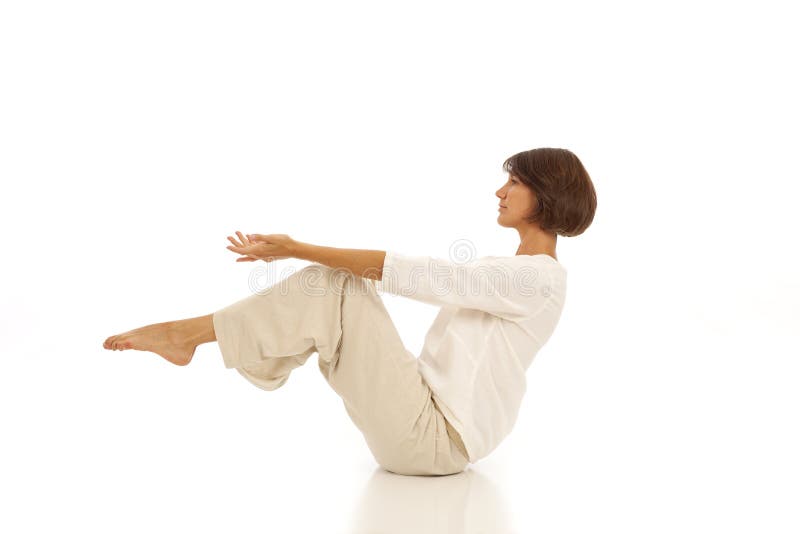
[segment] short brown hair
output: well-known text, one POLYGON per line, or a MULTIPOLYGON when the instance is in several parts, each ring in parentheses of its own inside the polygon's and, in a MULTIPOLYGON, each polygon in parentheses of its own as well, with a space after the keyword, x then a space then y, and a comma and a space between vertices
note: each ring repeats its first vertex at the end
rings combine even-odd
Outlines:
POLYGON ((580 235, 591 225, 596 209, 596 193, 591 179, 578 157, 567 149, 553 148, 538 148, 518 153, 506 159, 502 166, 504 171, 515 176, 535 193, 538 199, 538 206, 527 217, 527 222, 538 223, 542 230, 568 237, 580 235))

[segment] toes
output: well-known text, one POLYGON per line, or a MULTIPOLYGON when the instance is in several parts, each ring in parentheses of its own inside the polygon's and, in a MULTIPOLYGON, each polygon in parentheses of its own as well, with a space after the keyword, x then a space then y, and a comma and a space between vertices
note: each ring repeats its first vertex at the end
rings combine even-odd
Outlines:
POLYGON ((125 339, 120 336, 115 336, 113 340, 111 341, 110 345, 113 350, 123 350, 132 348, 132 343, 129 339, 125 339))

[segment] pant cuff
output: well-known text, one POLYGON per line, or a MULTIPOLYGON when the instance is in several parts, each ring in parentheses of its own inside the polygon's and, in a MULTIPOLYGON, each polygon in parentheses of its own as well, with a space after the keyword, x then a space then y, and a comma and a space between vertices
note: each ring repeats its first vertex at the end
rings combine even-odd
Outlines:
POLYGON ((223 360, 225 368, 236 368, 240 367, 239 352, 236 342, 237 337, 231 330, 232 325, 221 309, 212 315, 213 324, 216 338, 223 360))

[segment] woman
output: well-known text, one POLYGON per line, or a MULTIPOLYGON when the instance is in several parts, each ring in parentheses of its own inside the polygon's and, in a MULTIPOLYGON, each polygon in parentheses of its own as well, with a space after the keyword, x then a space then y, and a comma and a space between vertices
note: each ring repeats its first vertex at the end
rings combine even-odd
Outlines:
POLYGON ((498 224, 519 231, 520 244, 514 257, 485 256, 462 264, 431 257, 403 255, 393 251, 332 248, 299 242, 285 234, 228 236, 231 251, 241 255, 236 261, 270 261, 291 257, 314 262, 269 288, 207 315, 145 326, 105 339, 105 349, 151 351, 178 365, 189 364, 199 344, 217 340, 226 368, 234 368, 256 386, 271 392, 284 384, 292 371, 317 351, 319 368, 364 436, 377 462, 388 471, 410 475, 441 475, 459 473, 494 450, 513 428, 526 387, 525 374, 535 355, 553 333, 562 312, 566 291, 566 269, 557 261, 556 236, 577 236, 591 225, 597 204, 593 183, 577 156, 565 149, 540 148, 513 155, 502 164, 509 178, 496 193, 499 200, 498 224), (405 348, 376 288, 442 307, 427 334, 419 359, 405 348))

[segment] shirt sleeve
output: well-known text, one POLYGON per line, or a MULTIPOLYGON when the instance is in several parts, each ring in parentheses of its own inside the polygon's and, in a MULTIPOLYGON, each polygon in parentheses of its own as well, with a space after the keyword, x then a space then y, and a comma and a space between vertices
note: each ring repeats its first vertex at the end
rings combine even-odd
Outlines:
POLYGON ((450 306, 478 310, 509 320, 516 321, 533 315, 547 296, 546 271, 535 264, 515 262, 513 258, 482 258, 464 263, 455 263, 438 257, 404 255, 393 251, 386 251, 381 280, 375 285, 386 292, 437 306, 450 306))

